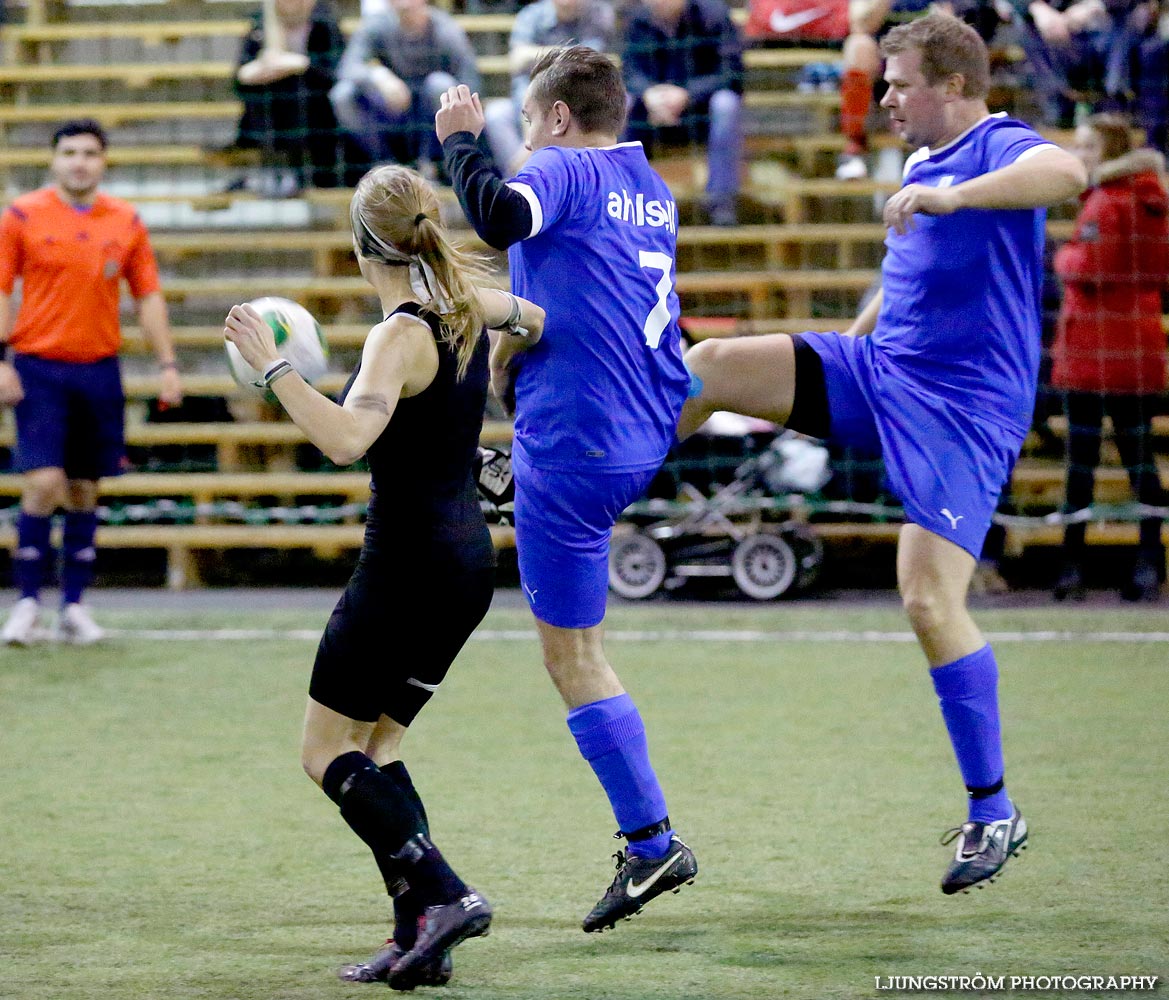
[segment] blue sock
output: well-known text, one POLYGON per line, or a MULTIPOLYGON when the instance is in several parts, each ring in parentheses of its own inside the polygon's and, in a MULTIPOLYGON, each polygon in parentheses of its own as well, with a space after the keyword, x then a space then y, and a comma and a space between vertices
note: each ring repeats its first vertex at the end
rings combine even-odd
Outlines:
POLYGON ((22 598, 37 598, 46 578, 48 566, 53 556, 50 540, 51 518, 35 516, 22 511, 19 516, 17 547, 13 561, 13 572, 14 582, 22 598))
POLYGON ((990 644, 951 663, 931 669, 930 673, 960 770, 970 795, 968 820, 984 823, 1009 818, 1013 811, 1003 782, 1004 772, 997 693, 998 667, 990 644), (985 793, 996 785, 1000 786, 996 792, 985 793))
POLYGON ((97 514, 92 511, 67 511, 64 518, 62 583, 62 604, 79 603, 83 592, 92 580, 96 555, 94 544, 97 521, 97 514))
MULTIPOLYGON (((665 798, 649 760, 644 725, 637 709, 629 695, 624 694, 574 708, 568 714, 567 723, 582 755, 589 763, 606 793, 621 831, 631 833, 658 823, 667 818, 665 798)), ((669 848, 671 829, 647 839, 630 841, 628 849, 631 854, 654 858, 664 856, 669 848)))

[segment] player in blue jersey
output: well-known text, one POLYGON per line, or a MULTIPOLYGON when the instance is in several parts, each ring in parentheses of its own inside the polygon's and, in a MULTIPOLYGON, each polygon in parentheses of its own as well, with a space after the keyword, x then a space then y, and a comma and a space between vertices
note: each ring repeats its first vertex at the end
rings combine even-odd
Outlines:
POLYGON ((918 150, 906 162, 904 185, 885 205, 884 220, 889 227, 880 293, 846 332, 705 341, 686 354, 694 383, 678 429, 681 437, 695 430, 713 410, 732 410, 761 417, 814 436, 880 450, 890 485, 904 506, 907 522, 900 534, 896 572, 903 603, 926 658, 969 799, 968 820, 953 832, 958 847, 941 884, 945 894, 955 893, 992 878, 1027 839, 1026 823, 1004 787, 995 657, 966 609, 967 590, 991 517, 1027 433, 1035 394, 1040 346, 1039 305, 1045 206, 1072 197, 1086 185, 1085 171, 1072 155, 1049 144, 1027 126, 986 110, 989 72, 986 48, 975 31, 949 15, 936 13, 890 32, 882 42, 889 91, 880 104, 890 112, 893 130, 918 150))
POLYGON ((493 385, 504 400, 513 397, 516 419, 513 452, 516 538, 522 586, 537 621, 546 668, 569 710, 567 725, 607 794, 628 849, 617 854, 617 877, 582 924, 586 932, 608 929, 658 895, 692 880, 698 869, 693 853, 673 833, 662 791, 650 763, 644 726, 637 709, 605 657, 600 626, 605 612, 609 539, 614 523, 626 506, 640 498, 668 451, 690 380, 681 359, 678 301, 674 290, 677 209, 668 187, 650 167, 640 142, 617 143, 625 122, 625 89, 614 61, 584 46, 553 49, 534 65, 522 110, 532 156, 514 179, 505 184, 475 144, 484 122, 480 101, 464 86, 449 90, 435 119, 448 170, 464 210, 480 235, 492 246, 508 249, 513 290, 545 307, 547 319, 539 346, 500 337, 491 359, 493 385))

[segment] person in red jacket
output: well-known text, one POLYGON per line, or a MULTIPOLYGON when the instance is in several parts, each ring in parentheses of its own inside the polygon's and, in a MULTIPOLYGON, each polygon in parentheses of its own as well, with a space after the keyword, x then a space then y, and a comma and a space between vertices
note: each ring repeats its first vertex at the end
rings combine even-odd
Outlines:
MULTIPOLYGON (((1128 121, 1117 115, 1095 115, 1076 130, 1074 151, 1091 171, 1093 185, 1085 194, 1073 237, 1055 253, 1055 269, 1065 288, 1053 349, 1052 386, 1065 392, 1068 426, 1066 510, 1078 511, 1091 506, 1095 469, 1099 462, 1103 416, 1111 416, 1116 444, 1138 502, 1151 506, 1163 505, 1165 496, 1154 461, 1150 426, 1158 397, 1166 389, 1166 338, 1161 323, 1162 293, 1169 278, 1169 204, 1164 185, 1165 158, 1151 149, 1132 150, 1128 121)), ((1141 520, 1139 549, 1131 578, 1121 593, 1128 600, 1156 600, 1165 577, 1165 553, 1160 539, 1162 518, 1149 516, 1141 520)), ((1065 528, 1063 570, 1053 594, 1058 599, 1083 596, 1082 561, 1086 522, 1077 520, 1065 528)))

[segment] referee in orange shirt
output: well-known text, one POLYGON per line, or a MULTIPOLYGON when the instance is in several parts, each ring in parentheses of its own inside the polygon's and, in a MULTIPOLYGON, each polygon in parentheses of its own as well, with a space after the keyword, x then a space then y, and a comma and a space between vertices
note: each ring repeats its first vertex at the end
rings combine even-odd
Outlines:
POLYGON ((124 462, 124 397, 117 354, 120 348, 119 283, 124 276, 137 303, 140 324, 155 351, 160 369, 160 403, 179 405, 182 392, 156 261, 145 228, 131 205, 98 191, 106 170, 107 137, 97 121, 79 120, 63 124, 52 137, 51 185, 16 198, 0 218, 0 405, 14 406, 17 430, 14 469, 24 475, 13 575, 21 595, 0 635, 7 645, 23 646, 45 635, 39 596, 56 555, 50 543, 51 518, 58 508, 64 508, 62 602, 56 635, 63 640, 86 645, 104 635, 80 600, 92 577, 99 478, 121 473, 124 462), (15 280, 22 278, 22 300, 13 321, 10 306, 15 280))

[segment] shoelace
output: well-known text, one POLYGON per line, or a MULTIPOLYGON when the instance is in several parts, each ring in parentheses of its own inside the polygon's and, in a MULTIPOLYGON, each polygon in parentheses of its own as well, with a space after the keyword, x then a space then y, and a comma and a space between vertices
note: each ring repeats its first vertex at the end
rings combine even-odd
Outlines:
POLYGON ((610 886, 610 893, 618 886, 622 879, 622 870, 626 863, 627 859, 625 852, 619 851, 612 855, 612 859, 614 860, 617 873, 610 886))
POLYGON ((989 828, 988 824, 968 823, 958 827, 949 829, 942 834, 939 842, 943 845, 949 845, 960 836, 964 837, 962 854, 966 856, 973 856, 982 852, 986 848, 988 837, 987 832, 989 828), (981 828, 983 834, 978 839, 978 845, 976 849, 967 849, 972 839, 969 835, 974 833, 976 828, 981 828))

